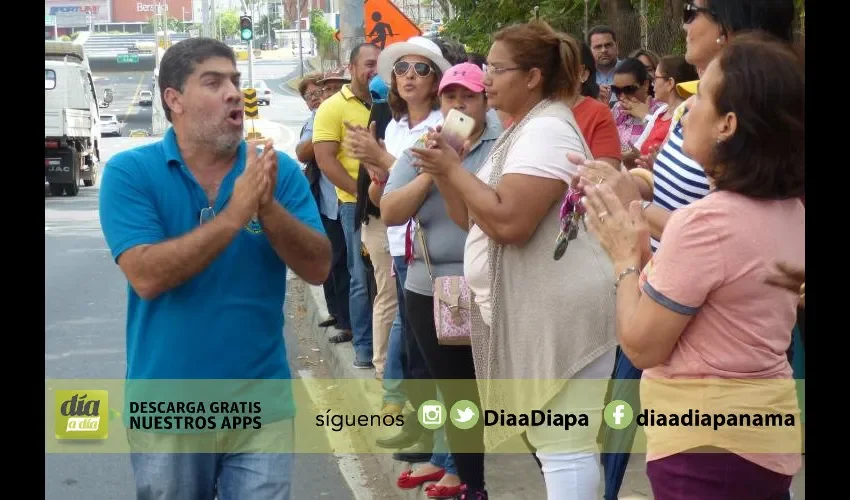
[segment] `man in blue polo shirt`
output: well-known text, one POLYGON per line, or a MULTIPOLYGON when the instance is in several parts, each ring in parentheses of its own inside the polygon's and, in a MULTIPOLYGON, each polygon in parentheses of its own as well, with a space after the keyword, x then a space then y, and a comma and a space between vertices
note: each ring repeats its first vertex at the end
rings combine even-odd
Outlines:
MULTIPOLYGON (((235 499, 288 500, 295 405, 285 383, 290 377, 283 334, 283 308, 287 267, 313 285, 321 283, 329 274, 331 250, 307 182, 295 161, 266 145, 261 152, 243 140, 243 101, 234 54, 230 48, 214 39, 192 38, 170 47, 161 60, 159 79, 163 109, 172 126, 161 141, 114 155, 105 168, 100 193, 100 218, 105 238, 114 258, 128 280, 126 401, 190 399, 229 402, 251 400, 259 403, 263 429, 252 433, 205 432, 205 447, 183 435, 199 431, 174 426, 128 432, 138 499, 225 500, 235 499), (156 386, 154 381, 167 379, 169 384, 156 386)), ((238 412, 250 417, 251 408, 238 412)), ((220 427, 223 415, 216 415, 220 427)))

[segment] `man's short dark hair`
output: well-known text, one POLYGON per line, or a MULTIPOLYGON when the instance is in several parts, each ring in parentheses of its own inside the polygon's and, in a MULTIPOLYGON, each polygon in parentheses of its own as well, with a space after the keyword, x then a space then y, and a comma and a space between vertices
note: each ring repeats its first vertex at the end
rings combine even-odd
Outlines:
POLYGON ((613 29, 607 26, 603 25, 597 25, 592 28, 588 33, 587 38, 587 43, 591 46, 591 39, 593 35, 599 35, 610 34, 612 38, 615 43, 617 42, 616 34, 613 29))
POLYGON ((166 89, 172 88, 182 92, 188 78, 194 71, 196 66, 211 58, 218 57, 228 59, 235 65, 236 61, 235 55, 232 49, 222 42, 211 38, 189 38, 173 45, 165 53, 160 63, 158 81, 163 109, 167 120, 171 123, 171 111, 167 105, 164 96, 166 89))
POLYGON ((349 60, 350 65, 355 65, 362 49, 366 47, 380 48, 378 46, 372 43, 368 42, 364 42, 357 45, 352 49, 349 60))

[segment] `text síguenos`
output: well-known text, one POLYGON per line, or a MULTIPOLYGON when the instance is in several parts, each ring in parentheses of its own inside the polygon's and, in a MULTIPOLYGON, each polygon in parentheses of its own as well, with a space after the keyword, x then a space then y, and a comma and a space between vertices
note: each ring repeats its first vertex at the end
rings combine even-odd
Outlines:
POLYGON ((533 410, 529 413, 507 413, 503 410, 498 411, 492 410, 484 410, 485 418, 484 422, 485 426, 505 426, 512 427, 516 426, 529 427, 538 427, 542 426, 553 427, 563 427, 565 431, 574 426, 587 427, 589 423, 588 415, 584 413, 573 414, 569 413, 562 414, 558 413, 554 413, 550 410, 545 411, 541 410, 533 410))
POLYGON ((324 414, 320 414, 316 416, 316 427, 327 427, 331 429, 335 432, 339 432, 346 427, 367 427, 396 426, 400 427, 404 425, 404 419, 403 415, 378 415, 374 414, 370 415, 362 414, 358 415, 346 414, 332 414, 330 409, 324 414))

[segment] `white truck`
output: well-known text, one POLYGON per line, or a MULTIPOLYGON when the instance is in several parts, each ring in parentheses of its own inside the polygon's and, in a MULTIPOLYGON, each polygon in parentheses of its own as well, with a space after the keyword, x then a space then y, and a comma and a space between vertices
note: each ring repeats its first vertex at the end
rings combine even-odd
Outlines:
POLYGON ((68 196, 76 196, 79 191, 80 180, 86 186, 93 186, 96 181, 99 165, 100 120, 99 115, 99 104, 89 64, 82 45, 77 43, 45 40, 45 179, 53 196, 60 196, 64 193, 68 196))

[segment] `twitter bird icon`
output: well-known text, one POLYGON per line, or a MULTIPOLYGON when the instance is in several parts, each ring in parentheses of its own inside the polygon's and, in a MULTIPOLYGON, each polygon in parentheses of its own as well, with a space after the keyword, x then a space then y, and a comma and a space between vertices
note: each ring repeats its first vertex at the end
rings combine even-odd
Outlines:
POLYGON ((473 428, 477 423, 479 419, 479 410, 475 404, 467 400, 462 400, 456 402, 452 407, 450 413, 452 422, 457 428, 465 430, 473 428))

